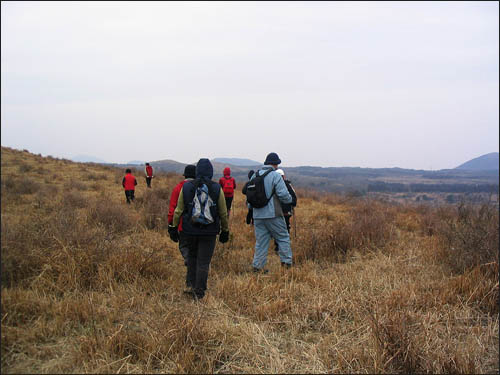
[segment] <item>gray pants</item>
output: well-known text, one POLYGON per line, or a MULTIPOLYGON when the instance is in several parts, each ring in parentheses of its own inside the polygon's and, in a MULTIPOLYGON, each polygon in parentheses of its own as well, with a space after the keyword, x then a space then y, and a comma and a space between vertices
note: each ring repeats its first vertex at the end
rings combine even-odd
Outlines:
POLYGON ((282 263, 292 264, 292 251, 290 245, 290 238, 284 217, 275 217, 277 218, 263 219, 254 219, 254 225, 256 241, 253 263, 253 267, 260 269, 264 267, 267 261, 267 257, 269 245, 271 238, 275 239, 279 247, 278 253, 282 263))

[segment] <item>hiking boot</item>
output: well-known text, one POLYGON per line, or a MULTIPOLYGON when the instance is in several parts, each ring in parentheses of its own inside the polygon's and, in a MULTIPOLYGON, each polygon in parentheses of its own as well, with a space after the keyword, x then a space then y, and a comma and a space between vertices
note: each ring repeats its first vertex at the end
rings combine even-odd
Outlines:
POLYGON ((286 269, 290 269, 292 265, 288 263, 281 262, 281 267, 286 269))
POLYGON ((203 299, 205 292, 202 290, 198 289, 193 289, 192 296, 195 301, 203 299))
POLYGON ((183 290, 183 294, 193 295, 194 293, 194 291, 192 287, 187 287, 183 290))
POLYGON ((200 295, 193 292, 193 295, 192 296, 194 301, 196 301, 200 300, 204 298, 204 295, 200 295))
POLYGON ((254 267, 253 266, 253 271, 254 273, 258 273, 267 274, 269 271, 266 269, 261 269, 254 267))

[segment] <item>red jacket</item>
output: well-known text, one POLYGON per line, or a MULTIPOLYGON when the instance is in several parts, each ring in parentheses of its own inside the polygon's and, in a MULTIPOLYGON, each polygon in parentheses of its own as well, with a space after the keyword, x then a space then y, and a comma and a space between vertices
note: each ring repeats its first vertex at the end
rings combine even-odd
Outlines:
POLYGON ((219 183, 221 186, 223 190, 225 198, 226 197, 233 197, 234 195, 234 191, 236 188, 236 183, 234 178, 230 176, 230 169, 231 168, 227 167, 223 170, 224 177, 223 177, 219 179, 219 183))
POLYGON ((131 173, 127 173, 123 179, 122 182, 122 186, 123 186, 125 190, 135 190, 135 185, 137 185, 137 182, 135 176, 134 177, 131 173))
POLYGON ((153 170, 152 166, 146 166, 146 176, 149 177, 153 176, 153 170))
MULTIPOLYGON (((173 222, 174 212, 177 205, 178 199, 183 186, 186 181, 188 181, 187 178, 176 185, 173 190, 170 198, 170 202, 168 216, 168 223, 170 226, 173 222)), ((178 226, 178 231, 182 231, 182 215, 178 226)))

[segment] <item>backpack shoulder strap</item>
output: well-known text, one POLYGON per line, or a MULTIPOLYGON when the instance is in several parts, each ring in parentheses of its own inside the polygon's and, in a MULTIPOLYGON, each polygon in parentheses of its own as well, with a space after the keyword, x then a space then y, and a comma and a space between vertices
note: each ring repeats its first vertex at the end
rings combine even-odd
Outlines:
POLYGON ((269 173, 273 171, 272 167, 271 169, 267 170, 262 176, 263 177, 267 176, 269 173))
MULTIPOLYGON (((272 191, 270 197, 266 200, 269 202, 275 193, 275 186, 273 183, 272 191)), ((269 173, 271 173, 274 169, 272 168, 268 170, 262 175, 263 180, 269 173)))

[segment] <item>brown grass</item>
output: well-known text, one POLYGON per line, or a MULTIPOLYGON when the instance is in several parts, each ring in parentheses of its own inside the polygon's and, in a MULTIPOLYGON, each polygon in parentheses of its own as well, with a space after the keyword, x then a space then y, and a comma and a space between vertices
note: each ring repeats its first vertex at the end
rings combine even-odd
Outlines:
POLYGON ((299 201, 291 234, 295 268, 282 271, 278 257, 270 250, 267 276, 250 273, 254 242, 253 228, 245 223, 244 197, 238 191, 233 204, 230 241, 224 245, 218 243, 211 266, 206 299, 196 303, 183 296, 185 268, 176 244, 170 241, 165 225, 170 191, 182 177, 174 174, 158 174, 148 190, 140 170, 137 174, 136 202, 127 206, 121 185, 124 171, 92 164, 80 164, 51 157, 47 158, 2 147, 1 294, 1 370, 5 373, 386 373, 498 373, 498 294, 498 210, 488 206, 437 207, 389 204, 360 197, 349 197, 298 190, 299 201))

